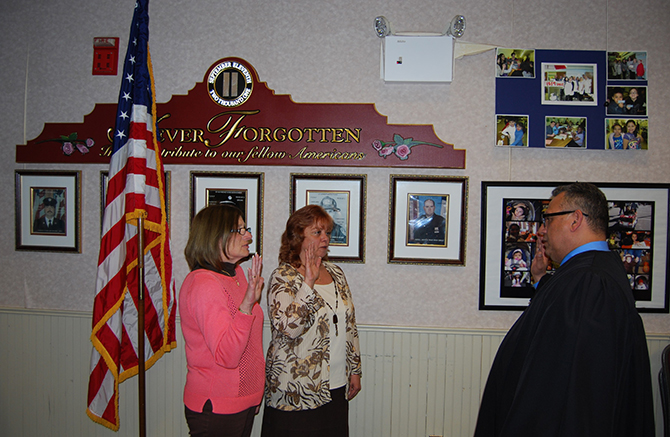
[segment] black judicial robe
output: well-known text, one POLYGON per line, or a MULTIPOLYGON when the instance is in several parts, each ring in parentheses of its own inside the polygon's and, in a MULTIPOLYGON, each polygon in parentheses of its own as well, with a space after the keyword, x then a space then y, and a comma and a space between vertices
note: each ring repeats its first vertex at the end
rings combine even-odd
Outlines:
POLYGON ((506 436, 513 437, 563 436, 568 437, 591 436, 654 436, 653 400, 649 359, 643 323, 635 308, 631 290, 620 258, 614 252, 588 251, 572 257, 551 276, 544 276, 529 306, 512 327, 501 344, 494 360, 483 395, 474 437, 506 436))

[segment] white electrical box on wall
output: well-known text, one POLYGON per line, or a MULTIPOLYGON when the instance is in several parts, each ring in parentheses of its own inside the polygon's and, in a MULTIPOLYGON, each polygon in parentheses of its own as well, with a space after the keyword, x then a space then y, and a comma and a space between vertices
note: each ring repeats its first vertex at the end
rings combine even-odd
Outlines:
POLYGON ((383 45, 382 74, 383 79, 388 82, 451 82, 453 75, 453 37, 449 35, 431 35, 412 34, 408 35, 390 35, 385 37, 383 45))

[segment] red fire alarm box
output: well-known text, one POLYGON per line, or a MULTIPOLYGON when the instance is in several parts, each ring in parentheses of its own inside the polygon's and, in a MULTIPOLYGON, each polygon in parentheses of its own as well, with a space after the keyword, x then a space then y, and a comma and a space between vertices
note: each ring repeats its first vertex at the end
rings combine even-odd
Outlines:
POLYGON ((94 54, 92 74, 95 75, 117 75, 118 69, 118 55, 119 37, 94 37, 94 54))

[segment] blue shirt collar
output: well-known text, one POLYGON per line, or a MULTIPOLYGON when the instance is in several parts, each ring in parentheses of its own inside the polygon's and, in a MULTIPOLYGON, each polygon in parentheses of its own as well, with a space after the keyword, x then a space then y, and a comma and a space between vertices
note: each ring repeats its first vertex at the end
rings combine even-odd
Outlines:
POLYGON ((562 265, 566 262, 571 258, 581 253, 589 251, 610 251, 607 241, 594 241, 583 245, 576 248, 567 254, 562 261, 560 265, 562 265))

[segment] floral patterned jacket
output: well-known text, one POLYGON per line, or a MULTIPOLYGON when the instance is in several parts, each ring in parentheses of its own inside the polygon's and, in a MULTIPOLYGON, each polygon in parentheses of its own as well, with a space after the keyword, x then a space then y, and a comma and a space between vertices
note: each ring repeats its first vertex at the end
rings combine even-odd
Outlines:
MULTIPOLYGON (((290 264, 282 263, 272 273, 268 290, 268 317, 271 323, 272 338, 267 352, 265 398, 266 405, 280 410, 291 411, 313 409, 328 403, 331 399, 329 388, 330 334, 329 311, 320 295, 304 283, 304 277, 290 264)), ((346 373, 348 382, 352 374, 361 375, 361 368, 359 339, 355 319, 355 312, 351 293, 342 270, 333 263, 325 262, 323 264, 334 280, 337 292, 346 308, 345 330, 340 324, 340 333, 346 332, 346 373)))

